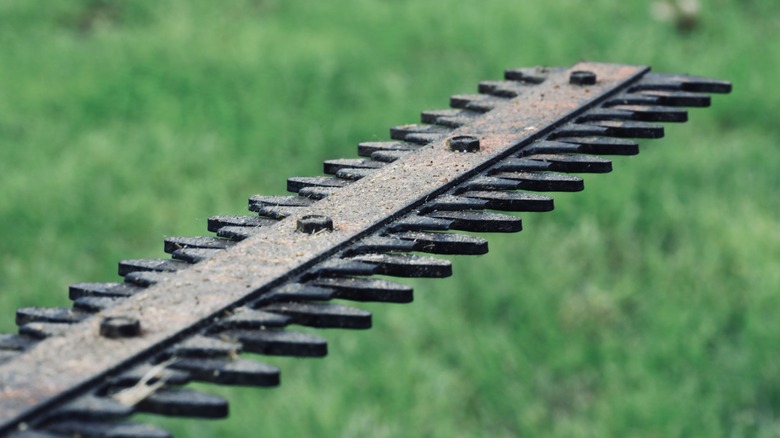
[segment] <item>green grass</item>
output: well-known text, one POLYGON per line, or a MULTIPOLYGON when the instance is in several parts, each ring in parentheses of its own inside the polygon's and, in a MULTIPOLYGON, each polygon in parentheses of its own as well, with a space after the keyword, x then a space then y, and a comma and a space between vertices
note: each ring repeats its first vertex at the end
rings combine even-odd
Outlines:
POLYGON ((392 1, 347 0, 316 2, 266 0, 196 1, 61 1, 48 3, 8 0, 0 4, 0 253, 0 330, 14 331, 13 308, 36 305, 67 305, 66 285, 81 281, 114 281, 117 259, 160 256, 163 236, 205 234, 205 219, 212 214, 243 214, 248 194, 282 194, 287 176, 320 174, 322 159, 354 156, 357 141, 387 139, 388 126, 417 121, 420 110, 446 106, 449 94, 474 92, 478 80, 500 78, 503 68, 533 65, 570 65, 581 59, 651 65, 657 71, 684 72, 733 80, 734 94, 715 98, 711 109, 692 110, 689 124, 667 127, 667 139, 643 143, 640 157, 616 159, 612 175, 587 177, 585 193, 556 196, 556 212, 524 216, 525 232, 511 236, 491 236, 488 256, 455 259, 455 275, 447 280, 415 281, 415 304, 362 306, 374 312, 374 328, 367 332, 329 331, 330 356, 323 360, 267 359, 283 369, 283 386, 270 390, 199 387, 230 397, 232 417, 226 421, 173 420, 141 417, 174 430, 178 436, 563 436, 780 436, 780 269, 780 170, 777 75, 780 70, 780 3, 768 0, 702 0, 699 26, 687 34, 653 18, 647 2, 392 1))

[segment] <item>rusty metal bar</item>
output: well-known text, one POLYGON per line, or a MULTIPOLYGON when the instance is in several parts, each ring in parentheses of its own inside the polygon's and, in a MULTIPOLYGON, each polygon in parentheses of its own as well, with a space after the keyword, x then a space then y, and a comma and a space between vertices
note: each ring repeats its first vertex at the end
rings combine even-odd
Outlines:
MULTIPOLYGON (((353 291, 404 302, 404 289, 353 276, 377 274, 424 276, 449 275, 449 264, 406 254, 411 251, 482 254, 488 249, 480 239, 435 232, 452 228, 485 231, 519 231, 519 222, 479 210, 546 211, 552 208, 552 198, 514 190, 580 190, 581 179, 549 173, 552 169, 563 172, 603 172, 612 169, 609 161, 573 153, 632 153, 632 143, 611 137, 659 137, 663 130, 647 121, 668 120, 681 121, 681 112, 666 108, 701 102, 701 92, 726 92, 726 83, 682 76, 671 79, 652 74, 651 85, 640 86, 649 69, 644 67, 582 62, 568 69, 528 69, 507 71, 507 81, 480 84, 483 95, 453 97, 454 110, 423 113, 423 120, 434 124, 395 127, 390 135, 402 141, 392 144, 363 144, 360 149, 373 160, 333 160, 325 163, 325 172, 337 175, 330 179, 291 179, 290 187, 302 197, 254 197, 249 207, 266 218, 213 217, 208 226, 220 236, 233 239, 194 238, 165 241, 175 261, 124 261, 120 269, 127 283, 104 288, 97 299, 93 287, 85 285, 70 288, 82 310, 17 313, 22 332, 45 337, 0 366, 0 433, 43 424, 39 419, 94 390, 98 386, 153 359, 156 364, 175 347, 180 354, 234 354, 241 348, 272 354, 322 355, 324 346, 318 339, 285 331, 247 332, 245 326, 280 327, 292 320, 303 325, 369 328, 371 316, 342 306, 306 303, 331 298, 361 299, 353 291), (224 329, 228 345, 218 344, 208 333, 215 328, 224 329), (242 310, 250 301, 257 310, 242 310)), ((172 391, 155 392, 132 405, 155 412, 222 416, 220 404, 209 398, 202 399, 203 407, 182 407, 187 394, 172 391)), ((197 370, 218 368, 239 383, 254 376, 259 384, 274 384, 273 371, 241 362, 243 375, 234 363, 199 360, 175 362, 178 368, 206 380, 209 374, 197 370)))

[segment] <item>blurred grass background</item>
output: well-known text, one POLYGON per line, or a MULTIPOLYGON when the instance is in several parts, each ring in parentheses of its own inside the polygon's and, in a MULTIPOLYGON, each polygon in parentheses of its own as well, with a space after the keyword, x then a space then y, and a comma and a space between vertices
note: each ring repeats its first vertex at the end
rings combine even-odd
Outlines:
POLYGON ((656 71, 690 73, 734 81, 734 94, 714 97, 710 110, 692 110, 689 124, 667 127, 667 139, 643 143, 641 156, 617 159, 612 175, 587 177, 585 193, 556 196, 556 212, 524 216, 525 232, 511 236, 490 236, 491 254, 477 258, 455 258, 455 275, 447 280, 415 281, 415 304, 363 306, 375 312, 374 328, 367 332, 329 331, 330 355, 326 360, 267 359, 283 368, 283 387, 271 390, 200 387, 230 397, 232 418, 224 422, 141 418, 170 428, 179 436, 465 437, 482 436, 780 436, 780 222, 780 170, 777 75, 780 70, 780 3, 773 0, 701 0, 693 19, 664 19, 659 2, 475 0, 471 1, 287 0, 163 1, 73 0, 53 2, 6 0, 0 3, 0 245, 0 330, 12 332, 16 306, 67 305, 66 285, 81 281, 116 281, 116 260, 160 256, 163 236, 205 234, 205 219, 212 214, 243 214, 249 194, 283 194, 286 176, 320 174, 323 159, 354 156, 357 141, 388 139, 388 126, 418 121, 419 110, 446 107, 450 94, 474 92, 478 80, 499 79, 504 68, 537 65, 565 66, 584 60, 652 65, 656 71))

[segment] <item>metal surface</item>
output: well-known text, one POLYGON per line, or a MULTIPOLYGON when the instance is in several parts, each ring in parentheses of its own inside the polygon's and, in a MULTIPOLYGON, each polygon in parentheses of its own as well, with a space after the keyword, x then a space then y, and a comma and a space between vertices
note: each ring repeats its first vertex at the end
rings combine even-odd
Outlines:
POLYGON ((453 97, 453 109, 423 112, 423 125, 404 125, 390 129, 395 142, 360 144, 358 153, 370 159, 328 160, 323 169, 334 177, 290 178, 288 188, 300 196, 252 196, 249 208, 260 216, 210 218, 208 226, 218 237, 168 238, 164 248, 174 259, 122 261, 119 270, 126 283, 72 285, 73 309, 21 309, 16 313, 21 335, 0 338, 0 351, 15 352, 0 367, 0 432, 34 428, 54 433, 111 429, 100 415, 100 424, 64 422, 51 414, 91 396, 116 401, 135 410, 166 415, 217 417, 227 415, 226 401, 172 386, 169 373, 176 370, 191 379, 228 384, 266 386, 278 384, 278 369, 236 356, 239 351, 273 355, 323 356, 328 351, 325 339, 285 329, 288 324, 363 329, 371 327, 371 314, 327 300, 411 302, 411 289, 391 282, 363 277, 378 274, 405 277, 440 277, 452 274, 449 261, 410 253, 485 254, 487 241, 476 237, 443 232, 449 230, 512 232, 522 229, 518 217, 482 211, 550 211, 554 206, 550 196, 518 191, 581 191, 582 179, 553 172, 610 172, 612 162, 585 153, 634 154, 637 145, 621 137, 658 138, 664 130, 650 121, 684 121, 686 112, 672 107, 710 104, 706 92, 729 92, 729 83, 691 77, 648 74, 645 67, 582 62, 569 69, 517 69, 506 72, 507 81, 482 82, 479 95, 453 97), (148 372, 119 385, 120 376, 139 373, 139 368, 148 372))

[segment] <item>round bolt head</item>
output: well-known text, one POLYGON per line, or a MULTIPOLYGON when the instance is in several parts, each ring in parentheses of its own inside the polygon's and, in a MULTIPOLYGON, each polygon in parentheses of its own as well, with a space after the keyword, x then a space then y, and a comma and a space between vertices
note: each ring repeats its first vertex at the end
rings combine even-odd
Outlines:
POLYGON ((579 85, 592 85, 596 84, 597 77, 596 74, 590 71, 573 71, 570 75, 570 84, 579 85))
POLYGON ((312 234, 324 231, 333 231, 333 222, 329 217, 321 215, 307 215, 298 219, 296 229, 300 232, 308 234, 312 234))
POLYGON ((112 338, 119 338, 134 337, 139 335, 141 331, 141 326, 139 321, 135 318, 123 317, 105 317, 101 323, 100 328, 100 334, 105 337, 112 338))
POLYGON ((480 150, 480 142, 478 138, 471 136, 456 136, 449 139, 449 146, 450 150, 458 152, 476 152, 480 150))

